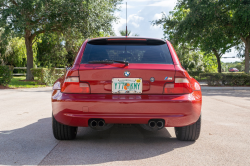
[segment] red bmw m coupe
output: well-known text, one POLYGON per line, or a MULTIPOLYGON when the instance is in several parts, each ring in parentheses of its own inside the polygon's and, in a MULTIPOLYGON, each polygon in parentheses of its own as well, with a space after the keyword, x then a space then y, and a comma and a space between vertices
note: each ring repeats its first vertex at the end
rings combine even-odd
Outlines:
POLYGON ((76 137, 78 127, 90 127, 96 130, 105 130, 110 128, 115 124, 138 124, 144 129, 152 131, 159 130, 165 127, 175 127, 175 131, 177 139, 185 141, 194 141, 198 139, 200 133, 201 123, 201 115, 202 95, 199 83, 186 72, 182 67, 175 51, 170 42, 159 39, 136 37, 107 37, 86 40, 82 45, 72 67, 68 69, 66 74, 54 83, 52 95, 52 107, 53 133, 55 138, 59 140, 70 140, 76 137))

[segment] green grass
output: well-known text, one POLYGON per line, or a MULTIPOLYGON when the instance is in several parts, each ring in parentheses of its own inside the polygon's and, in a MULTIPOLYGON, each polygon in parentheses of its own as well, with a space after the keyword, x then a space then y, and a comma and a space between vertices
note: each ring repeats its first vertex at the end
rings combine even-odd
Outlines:
POLYGON ((7 86, 10 88, 35 88, 42 87, 46 87, 46 85, 39 85, 37 81, 21 81, 19 80, 24 80, 27 78, 25 77, 13 77, 9 85, 7 86))

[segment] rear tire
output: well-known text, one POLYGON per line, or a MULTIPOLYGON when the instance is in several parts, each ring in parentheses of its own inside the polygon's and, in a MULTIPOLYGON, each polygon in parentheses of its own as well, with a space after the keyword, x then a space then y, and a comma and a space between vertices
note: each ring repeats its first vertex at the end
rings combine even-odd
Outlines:
POLYGON ((54 137, 58 140, 71 140, 75 139, 76 135, 77 135, 77 131, 78 127, 74 127, 61 124, 62 123, 57 122, 53 115, 52 116, 52 125, 54 137))
POLYGON ((193 124, 188 126, 180 127, 175 127, 175 131, 177 139, 183 141, 194 141, 198 139, 200 134, 201 124, 201 115, 198 120, 193 124))

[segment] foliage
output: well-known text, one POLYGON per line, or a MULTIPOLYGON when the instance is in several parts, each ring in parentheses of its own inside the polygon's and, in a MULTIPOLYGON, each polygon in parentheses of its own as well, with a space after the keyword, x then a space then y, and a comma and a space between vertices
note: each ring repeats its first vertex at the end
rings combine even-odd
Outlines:
POLYGON ((54 31, 65 32, 69 27, 72 29, 76 28, 77 29, 87 36, 90 36, 94 34, 99 34, 100 29, 101 30, 109 32, 111 31, 111 21, 117 19, 113 16, 113 12, 117 9, 117 6, 120 2, 120 0, 113 0, 109 1, 105 0, 90 0, 86 1, 78 0, 57 0, 51 1, 29 0, 0 0, 0 6, 2 9, 0 13, 2 16, 0 20, 1 26, 5 28, 6 32, 12 30, 18 33, 22 36, 26 33, 26 30, 32 31, 30 35, 34 38, 36 35, 47 32, 56 32, 54 31))
MULTIPOLYGON (((132 34, 130 30, 127 30, 127 36, 139 36, 139 34, 135 33, 136 34, 132 34)), ((126 36, 126 30, 121 30, 119 31, 121 36, 126 36)))
MULTIPOLYGON (((1 34, 4 32, 0 30, 0 64, 4 65, 8 65, 20 67, 25 67, 27 62, 27 56, 25 44, 25 41, 23 37, 12 37, 11 35, 6 38, 8 39, 4 39, 5 36, 1 34)), ((35 43, 32 45, 32 49, 34 53, 34 57, 36 60, 37 52, 37 43, 35 43)))
POLYGON ((14 34, 24 37, 26 46, 27 54, 27 74, 26 79, 30 80, 34 79, 29 69, 33 68, 33 53, 32 46, 34 42, 35 37, 40 34, 45 33, 59 32, 63 33, 68 31, 70 26, 70 29, 79 31, 83 36, 88 37, 98 35, 100 31, 111 32, 112 28, 111 23, 117 19, 113 14, 121 0, 84 0, 86 1, 78 0, 55 0, 51 1, 31 0, 0 0, 0 16, 0 27, 3 27, 5 35, 11 32, 15 32, 14 34))
POLYGON ((206 77, 207 78, 207 82, 209 86, 250 86, 250 76, 249 74, 239 73, 201 73, 200 75, 201 79, 202 77, 206 77))
POLYGON ((244 71, 244 63, 242 62, 232 62, 230 63, 222 63, 222 68, 224 72, 229 72, 229 68, 236 68, 240 71, 244 71))
POLYGON ((31 68, 32 74, 36 77, 37 77, 40 82, 41 83, 51 86, 52 86, 55 81, 60 77, 66 73, 66 70, 65 69, 49 68, 33 68, 32 70, 31 68))
POLYGON ((4 85, 5 86, 9 84, 12 78, 13 67, 5 66, 1 66, 0 64, 0 85, 4 85))
POLYGON ((196 79, 198 81, 200 81, 201 80, 200 75, 200 74, 205 72, 202 71, 189 71, 188 74, 192 77, 196 79))
POLYGON ((36 81, 27 81, 26 82, 25 77, 13 77, 11 80, 11 81, 8 86, 10 88, 35 88, 42 87, 46 87, 46 85, 41 85, 36 81))
POLYGON ((205 54, 204 52, 203 60, 204 72, 217 72, 218 70, 218 65, 216 57, 211 55, 212 54, 205 54))
POLYGON ((37 43, 37 48, 38 46, 37 53, 37 62, 38 66, 49 67, 65 67, 67 64, 67 58, 66 56, 68 53, 65 48, 63 44, 63 35, 58 34, 54 33, 55 34, 51 33, 46 35, 43 34, 39 36, 41 41, 42 42, 37 43))
POLYGON ((3 58, 3 56, 5 52, 7 43, 8 43, 9 38, 4 38, 2 34, 3 34, 4 30, 4 29, 0 27, 0 65, 6 65, 6 63, 3 58))
MULTIPOLYGON (((170 12, 170 17, 163 15, 162 19, 154 21, 154 24, 162 24, 164 29, 164 33, 168 36, 171 42, 176 43, 189 43, 195 48, 199 48, 206 53, 209 54, 213 53, 216 56, 218 64, 218 71, 221 71, 220 59, 223 54, 230 51, 230 48, 241 43, 241 39, 244 43, 249 42, 249 48, 250 46, 250 23, 249 19, 250 11, 250 2, 246 0, 238 1, 224 0, 226 1, 202 0, 178 0, 177 6, 175 7, 175 11, 170 12)), ((245 47, 248 45, 245 43, 245 47)), ((245 56, 246 58, 249 56, 245 56)))
POLYGON ((174 45, 174 47, 182 65, 187 71, 194 71, 211 72, 215 72, 217 67, 216 58, 207 54, 204 53, 204 52, 191 48, 190 45, 186 44, 184 45, 174 45))
POLYGON ((15 37, 17 38, 12 38, 9 42, 6 48, 6 49, 3 59, 4 57, 6 63, 7 61, 9 65, 16 66, 20 67, 25 66, 25 65, 27 61, 26 51, 24 38, 23 38, 15 37))

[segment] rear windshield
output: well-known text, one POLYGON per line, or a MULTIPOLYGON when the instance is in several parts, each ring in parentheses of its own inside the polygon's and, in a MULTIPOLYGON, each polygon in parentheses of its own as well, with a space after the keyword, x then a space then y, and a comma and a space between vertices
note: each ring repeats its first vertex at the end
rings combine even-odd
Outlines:
POLYGON ((85 49, 83 57, 81 63, 87 63, 90 61, 112 60, 124 61, 128 61, 130 63, 141 63, 160 64, 173 64, 173 63, 167 44, 157 45, 131 45, 127 44, 117 45, 109 45, 98 45, 90 44, 88 43, 85 49))

